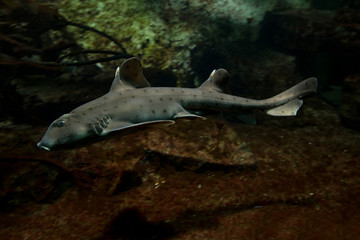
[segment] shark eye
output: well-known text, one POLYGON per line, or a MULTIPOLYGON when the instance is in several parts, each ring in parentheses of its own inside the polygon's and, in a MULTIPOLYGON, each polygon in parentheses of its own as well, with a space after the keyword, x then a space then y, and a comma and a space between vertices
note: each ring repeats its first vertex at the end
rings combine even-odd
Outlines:
POLYGON ((65 121, 63 120, 59 120, 56 125, 59 127, 61 127, 65 125, 65 121))

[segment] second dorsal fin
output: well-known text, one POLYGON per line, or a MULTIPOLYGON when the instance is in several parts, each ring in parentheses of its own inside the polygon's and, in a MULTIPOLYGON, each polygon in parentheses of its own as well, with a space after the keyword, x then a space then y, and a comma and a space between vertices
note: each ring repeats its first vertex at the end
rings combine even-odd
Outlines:
POLYGON ((150 87, 150 85, 143 74, 142 66, 140 60, 134 57, 126 60, 122 63, 121 67, 116 69, 115 76, 114 80, 110 89, 110 91, 120 91, 126 89, 137 88, 150 87))
POLYGON ((219 70, 214 70, 210 75, 208 79, 200 86, 200 88, 209 89, 209 90, 213 89, 219 92, 223 93, 230 94, 229 85, 230 75, 227 70, 223 69, 217 69, 219 70))

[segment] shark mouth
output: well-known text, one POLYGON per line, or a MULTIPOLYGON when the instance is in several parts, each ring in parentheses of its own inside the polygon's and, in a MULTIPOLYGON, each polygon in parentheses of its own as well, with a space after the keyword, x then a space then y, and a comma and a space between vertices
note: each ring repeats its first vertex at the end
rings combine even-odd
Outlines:
POLYGON ((41 144, 41 142, 38 142, 37 144, 37 148, 38 147, 45 150, 50 151, 50 148, 47 147, 41 144))

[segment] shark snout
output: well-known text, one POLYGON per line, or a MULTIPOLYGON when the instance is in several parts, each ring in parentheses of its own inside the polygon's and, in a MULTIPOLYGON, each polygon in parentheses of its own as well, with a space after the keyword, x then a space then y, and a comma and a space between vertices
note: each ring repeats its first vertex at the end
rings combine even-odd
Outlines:
POLYGON ((38 147, 45 150, 50 151, 51 150, 49 146, 47 146, 41 141, 37 143, 37 147, 38 147))

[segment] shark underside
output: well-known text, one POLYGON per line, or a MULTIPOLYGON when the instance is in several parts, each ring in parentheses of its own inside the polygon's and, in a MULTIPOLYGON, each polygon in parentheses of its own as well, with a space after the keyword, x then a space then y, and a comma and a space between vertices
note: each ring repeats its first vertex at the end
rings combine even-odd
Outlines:
POLYGON ((129 58, 116 71, 114 80, 108 93, 73 110, 69 113, 63 115, 52 123, 37 146, 48 151, 57 146, 69 143, 92 136, 104 136, 111 132, 138 126, 160 126, 173 124, 175 119, 182 118, 206 118, 192 113, 195 110, 210 110, 239 112, 254 109, 260 109, 273 116, 294 116, 302 105, 302 97, 310 93, 316 92, 317 86, 317 78, 310 78, 305 80, 285 91, 271 98, 260 100, 249 99, 231 95, 228 87, 230 75, 225 69, 214 70, 206 81, 198 88, 185 88, 157 87, 152 88, 143 74, 141 62, 136 58, 129 58))

